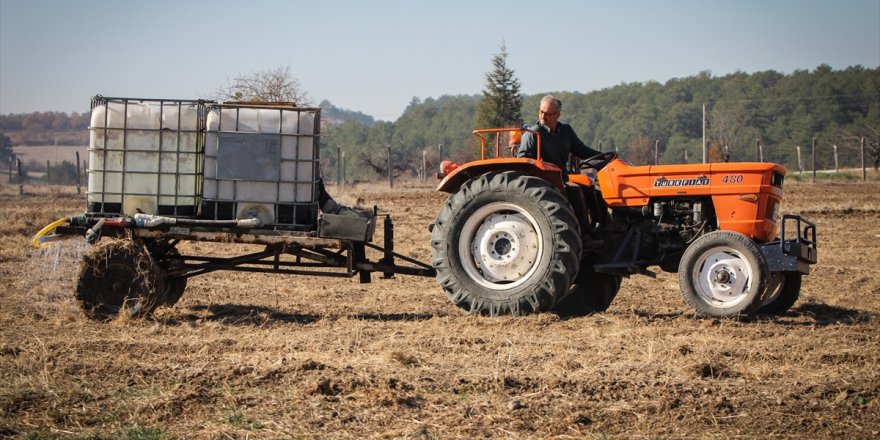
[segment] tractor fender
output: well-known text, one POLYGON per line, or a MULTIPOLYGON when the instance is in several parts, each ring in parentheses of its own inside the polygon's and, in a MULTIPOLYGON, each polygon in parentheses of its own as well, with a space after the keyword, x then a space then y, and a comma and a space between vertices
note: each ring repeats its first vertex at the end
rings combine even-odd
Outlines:
POLYGON ((495 158, 489 159, 472 161, 461 165, 443 177, 436 190, 452 194, 457 193, 461 186, 472 179, 487 173, 495 171, 519 171, 545 180, 559 190, 564 192, 564 184, 560 168, 551 163, 529 158, 495 158))

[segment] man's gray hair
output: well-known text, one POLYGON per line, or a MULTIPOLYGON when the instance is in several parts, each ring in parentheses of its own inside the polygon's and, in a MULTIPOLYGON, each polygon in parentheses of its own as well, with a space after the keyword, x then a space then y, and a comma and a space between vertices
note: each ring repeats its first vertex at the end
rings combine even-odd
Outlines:
POLYGON ((547 95, 542 98, 541 103, 547 102, 551 102, 555 111, 560 112, 562 108, 562 102, 554 96, 552 95, 547 95))

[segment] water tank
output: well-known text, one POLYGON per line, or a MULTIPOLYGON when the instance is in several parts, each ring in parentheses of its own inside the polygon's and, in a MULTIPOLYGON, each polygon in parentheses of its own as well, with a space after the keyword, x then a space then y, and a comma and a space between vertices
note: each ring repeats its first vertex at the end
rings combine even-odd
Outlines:
POLYGON ((262 223, 300 230, 313 230, 316 225, 317 210, 320 108, 301 108, 283 105, 213 104, 208 107, 206 127, 204 199, 202 205, 202 218, 223 220, 259 217, 262 223))
POLYGON ((93 214, 123 214, 132 215, 138 212, 173 216, 190 217, 197 215, 201 200, 203 183, 205 102, 194 100, 157 100, 126 98, 110 98, 98 96, 92 99, 90 126, 87 211, 93 214))

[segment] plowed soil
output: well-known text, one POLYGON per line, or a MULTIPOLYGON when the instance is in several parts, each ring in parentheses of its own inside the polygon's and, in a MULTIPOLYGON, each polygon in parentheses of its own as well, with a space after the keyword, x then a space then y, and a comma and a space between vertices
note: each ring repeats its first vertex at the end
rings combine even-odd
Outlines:
MULTIPOLYGON (((879 438, 880 428, 880 183, 816 184, 789 182, 783 211, 800 213, 818 223, 820 261, 804 279, 800 300, 785 315, 744 320, 697 319, 680 297, 676 274, 660 273, 656 279, 639 276, 625 279, 617 299, 606 313, 565 319, 552 314, 491 318, 465 315, 448 301, 434 279, 400 275, 362 285, 358 279, 222 272, 192 278, 181 301, 173 308, 159 308, 152 319, 94 322, 85 317, 72 297, 78 262, 88 245, 75 239, 38 254, 29 243, 33 234, 52 220, 83 212, 84 197, 71 188, 25 188, 25 196, 6 184, 0 192, 0 437, 45 438, 576 438, 604 436, 626 438, 879 438)), ((428 226, 446 197, 426 187, 404 186, 390 191, 381 187, 348 189, 336 197, 347 204, 361 197, 394 217, 396 251, 430 262, 428 226)), ((247 245, 181 243, 185 254, 252 252, 247 245)))

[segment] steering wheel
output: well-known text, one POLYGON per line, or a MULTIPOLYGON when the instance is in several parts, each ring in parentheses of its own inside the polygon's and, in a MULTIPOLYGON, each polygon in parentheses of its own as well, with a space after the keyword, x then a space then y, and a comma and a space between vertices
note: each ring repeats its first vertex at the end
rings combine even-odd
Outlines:
POLYGON ((594 169, 597 171, 602 169, 609 163, 618 157, 616 153, 612 151, 607 152, 603 152, 581 161, 579 165, 580 169, 594 169))

